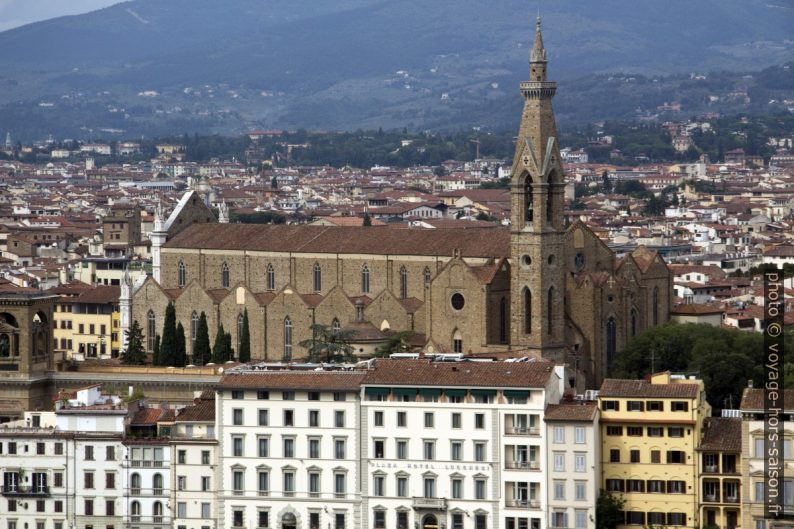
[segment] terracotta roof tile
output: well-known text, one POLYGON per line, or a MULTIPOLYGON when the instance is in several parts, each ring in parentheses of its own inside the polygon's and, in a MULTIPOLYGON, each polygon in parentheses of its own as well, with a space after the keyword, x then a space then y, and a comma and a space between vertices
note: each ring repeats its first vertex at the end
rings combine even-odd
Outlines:
POLYGON ((549 362, 508 363, 504 362, 432 362, 428 360, 403 360, 379 359, 374 361, 364 381, 365 385, 449 386, 486 387, 510 387, 533 388, 545 387, 552 373, 554 365, 549 362))
POLYGON ((598 409, 595 402, 587 402, 585 403, 568 403, 554 404, 547 406, 544 416, 545 421, 575 421, 592 422, 597 414, 598 409))
POLYGON ((78 303, 97 304, 106 304, 118 302, 120 294, 120 286, 97 286, 88 290, 84 290, 75 298, 74 302, 78 303))
POLYGON ((269 389, 351 391, 358 391, 365 374, 363 371, 350 372, 336 371, 332 372, 292 371, 263 371, 254 373, 229 374, 224 376, 217 387, 221 389, 269 389))
POLYGON ((410 229, 394 230, 383 227, 344 227, 300 225, 195 224, 186 228, 166 244, 166 248, 195 248, 225 250, 248 250, 285 252, 411 255, 451 256, 456 248, 463 257, 489 257, 500 258, 509 256, 510 233, 508 229, 498 227, 473 230, 465 229, 450 229, 438 230, 410 229))
POLYGON ((742 422, 741 418, 708 417, 704 419, 703 436, 698 449, 706 451, 742 452, 742 422))
MULTIPOLYGON (((756 410, 760 411, 764 409, 765 405, 765 397, 763 389, 755 388, 745 388, 743 394, 740 409, 745 410, 756 410)), ((785 410, 788 411, 794 410, 794 389, 785 389, 783 396, 785 410)))
POLYGON ((598 397, 646 397, 669 398, 696 398, 700 389, 698 384, 692 383, 652 384, 648 381, 644 380, 605 379, 602 384, 598 397))

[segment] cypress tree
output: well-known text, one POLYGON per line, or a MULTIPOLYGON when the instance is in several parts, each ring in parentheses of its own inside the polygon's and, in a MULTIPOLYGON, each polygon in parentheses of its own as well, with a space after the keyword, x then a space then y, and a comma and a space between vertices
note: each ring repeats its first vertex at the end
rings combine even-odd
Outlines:
POLYGON ((160 363, 161 351, 161 338, 160 334, 155 334, 154 348, 152 354, 152 365, 163 365, 160 363))
POLYGON ((165 313, 165 318, 163 328, 163 332, 160 346, 159 365, 168 366, 172 366, 176 365, 177 341, 176 331, 177 333, 175 307, 172 301, 167 307, 165 313))
POLYGON ((225 345, 225 332, 222 324, 219 324, 216 334, 215 340, 212 349, 212 362, 217 364, 223 362, 224 349, 225 345))
POLYGON ((243 317, 243 321, 240 342, 240 349, 238 352, 238 358, 240 362, 249 362, 251 357, 250 352, 250 342, 249 319, 247 309, 244 310, 243 317))
POLYGON ((232 337, 230 332, 226 332, 224 337, 223 360, 225 362, 233 359, 234 355, 234 350, 232 347, 232 337))
POLYGON ((193 363, 198 366, 202 366, 212 360, 212 353, 210 348, 210 344, 206 314, 202 311, 199 318, 196 339, 194 344, 193 359, 193 363))
POLYGON ((142 330, 137 320, 134 320, 132 325, 129 331, 125 331, 126 339, 126 347, 121 356, 122 363, 128 365, 145 365, 145 351, 143 345, 143 335, 142 330))
POLYGON ((185 331, 183 326, 181 322, 178 322, 176 330, 176 345, 177 343, 175 358, 175 366, 180 367, 185 366, 187 362, 186 345, 185 331))

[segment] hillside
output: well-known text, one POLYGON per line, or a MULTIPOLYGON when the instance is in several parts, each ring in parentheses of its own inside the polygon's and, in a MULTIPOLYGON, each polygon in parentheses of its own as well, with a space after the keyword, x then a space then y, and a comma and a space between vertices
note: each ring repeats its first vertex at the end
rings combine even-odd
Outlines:
MULTIPOLYGON (((166 129, 173 131, 242 130, 253 126, 326 128, 387 127, 442 128, 475 124, 488 108, 487 121, 502 121, 501 108, 515 97, 515 85, 524 75, 533 32, 532 16, 524 0, 433 0, 229 0, 135 0, 79 16, 64 17, 0 32, 0 130, 9 129, 18 138, 49 133, 88 136, 120 129, 124 133, 149 134, 166 129)), ((603 0, 568 0, 543 4, 544 38, 550 54, 552 76, 562 82, 607 72, 629 72, 650 77, 678 72, 757 69, 789 60, 794 51, 794 0, 780 0, 774 5, 758 0, 603 0)))

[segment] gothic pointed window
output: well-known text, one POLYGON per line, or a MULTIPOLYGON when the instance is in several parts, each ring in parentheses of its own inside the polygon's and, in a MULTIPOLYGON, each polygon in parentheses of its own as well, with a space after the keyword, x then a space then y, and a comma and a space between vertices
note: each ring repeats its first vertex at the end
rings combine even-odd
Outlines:
POLYGON ((423 276, 425 285, 429 285, 431 281, 431 272, 429 267, 425 267, 423 272, 423 276))
POLYGON ((553 195, 552 186, 553 172, 549 176, 546 199, 546 219, 548 223, 553 223, 554 217, 554 212, 553 203, 554 199, 553 195))
POLYGON ((334 318, 331 325, 332 329, 335 333, 338 333, 341 329, 341 325, 338 319, 334 318))
POLYGON ((314 291, 319 294, 322 290, 322 271, 319 263, 315 263, 313 270, 313 281, 314 291))
POLYGON ((456 329, 453 334, 452 340, 453 350, 454 353, 462 353, 463 349, 462 336, 459 330, 456 329))
POLYGON ((147 349, 152 352, 153 352, 155 348, 156 336, 156 319, 153 311, 149 310, 147 314, 147 349))
POLYGON ((612 366, 616 352, 617 330, 616 321, 614 317, 610 317, 607 321, 606 326, 606 351, 607 373, 611 372, 612 366))
POLYGON ((525 191, 526 213, 526 224, 530 224, 533 222, 534 214, 533 192, 532 187, 532 181, 531 176, 527 173, 525 183, 525 191))
POLYGON ((275 290, 275 271, 273 265, 269 262, 266 272, 267 290, 271 291, 275 290))
POLYGON ((405 300, 408 296, 408 276, 406 268, 402 266, 399 271, 400 277, 400 298, 405 300))
POLYGON ((636 335, 638 327, 638 313, 636 309, 632 309, 631 312, 631 336, 633 337, 636 335))
POLYGON ((227 263, 223 263, 222 268, 222 287, 225 288, 229 288, 230 284, 230 272, 227 263))
POLYGON ((287 316, 284 321, 284 328, 283 332, 284 342, 284 352, 283 357, 284 361, 291 361, 292 357, 292 334, 293 328, 291 320, 289 316, 287 316))
POLYGON ((499 337, 500 343, 507 343, 507 305, 506 298, 502 297, 500 300, 499 311, 499 337))
POLYGON ((186 284, 186 268, 184 262, 180 261, 178 265, 178 287, 183 288, 186 284))
POLYGON ((198 314, 193 310, 191 317, 191 329, 190 333, 191 339, 191 346, 194 345, 197 337, 197 333, 199 318, 198 314))
POLYGON ((524 334, 532 334, 532 297, 531 292, 526 286, 523 290, 523 300, 524 328, 524 334))
POLYGON ((654 325, 658 325, 659 321, 659 289, 657 285, 653 290, 652 301, 652 317, 654 325))
POLYGON ((553 325, 553 318, 554 310, 553 312, 554 292, 554 287, 549 287, 547 295, 547 312, 548 330, 548 334, 552 334, 554 330, 553 325))
POLYGON ((363 264, 361 272, 361 290, 363 294, 369 293, 370 289, 370 272, 367 264, 363 264))

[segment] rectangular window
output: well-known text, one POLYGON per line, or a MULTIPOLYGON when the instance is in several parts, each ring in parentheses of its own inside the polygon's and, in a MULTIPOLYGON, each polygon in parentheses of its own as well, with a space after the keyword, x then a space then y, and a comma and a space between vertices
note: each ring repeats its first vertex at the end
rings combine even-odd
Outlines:
POLYGON ((269 457, 269 437, 259 437, 258 440, 258 457, 265 458, 269 457))
POLYGON ((201 479, 201 491, 205 492, 210 491, 210 476, 202 476, 201 479))
POLYGON ((115 487, 115 473, 111 472, 106 472, 105 477, 105 488, 108 489, 114 489, 115 487))
POLYGON ((337 497, 344 497, 346 490, 346 475, 343 473, 334 473, 334 492, 337 497))
POLYGON ((561 481, 554 481, 553 486, 553 492, 555 500, 565 500, 565 482, 561 481))
POLYGON ((586 442, 586 432, 584 427, 575 427, 574 431, 575 435, 575 441, 573 441, 577 444, 585 444, 586 442))
POLYGON ((186 518, 187 516, 187 503, 185 502, 178 502, 177 505, 177 517, 180 518, 186 518))
POLYGON ((606 434, 609 436, 621 436, 623 432, 622 426, 607 425, 606 430, 606 434))
POLYGON ((602 410, 605 411, 619 411, 620 407, 619 405, 619 401, 611 400, 605 400, 603 401, 602 402, 602 410))
POLYGON ((210 452, 211 451, 205 450, 201 452, 201 457, 202 465, 210 465, 210 452))
POLYGON ((87 444, 84 448, 84 459, 90 461, 94 460, 94 447, 87 444))
POLYGON ((294 458, 294 450, 295 442, 294 438, 283 438, 283 458, 294 458))
POLYGON ((684 437, 684 431, 683 427, 668 427, 668 437, 680 438, 684 437))
POLYGON ((576 481, 575 484, 575 499, 578 501, 586 501, 586 486, 585 482, 580 482, 576 481))
POLYGON ((177 455, 177 460, 178 464, 185 464, 186 462, 186 450, 178 450, 177 455))
POLYGON ((640 451, 635 449, 631 450, 630 451, 630 462, 633 463, 639 463, 640 461, 640 451))
POLYGON ((686 462, 686 456, 685 452, 681 451, 667 451, 667 464, 682 464, 686 462))
POLYGON ((292 410, 283 410, 283 426, 294 426, 294 411, 292 410))
POLYGON ((663 437, 663 433, 664 431, 663 427, 649 427, 651 426, 647 427, 647 435, 650 437, 663 437))
POLYGON ((267 390, 258 390, 257 393, 257 399, 260 400, 269 400, 269 391, 267 390))
POLYGON ((283 391, 282 394, 282 400, 295 400, 295 392, 293 391, 283 391))
POLYGON ((640 412, 644 411, 644 402, 642 401, 637 401, 629 400, 631 401, 627 401, 627 411, 633 411, 640 412))
POLYGON ((343 392, 334 392, 333 396, 333 400, 338 402, 345 401, 346 399, 346 394, 343 392))
POLYGON ((374 440, 373 445, 373 457, 377 459, 381 459, 385 457, 385 440, 374 440))
POLYGON ((207 502, 208 503, 202 503, 201 506, 201 517, 205 519, 209 519, 211 516, 211 504, 207 502))
POLYGON ((434 426, 434 414, 431 412, 425 412, 424 415, 424 427, 427 428, 433 428, 434 426))
POLYGON ((629 479, 626 483, 627 492, 634 492, 641 493, 645 492, 645 480, 629 479))
POLYGON ((475 428, 478 429, 484 429, 485 427, 485 414, 481 413, 476 413, 475 416, 475 428))
POLYGON ((687 412, 688 410, 688 402, 686 401, 672 401, 671 404, 671 411, 676 412, 687 412))
POLYGON ((336 410, 334 415, 335 417, 335 427, 338 428, 344 428, 345 426, 345 412, 340 410, 336 410))
POLYGON ((554 467, 554 471, 561 472, 565 471, 565 454, 561 452, 555 452, 553 456, 554 467))
POLYGON ((671 493, 682 494, 686 492, 686 482, 678 480, 667 481, 667 493, 671 493))
POLYGON ((642 436, 643 434, 643 428, 638 426, 628 426, 627 429, 627 435, 630 436, 642 436))
POLYGON ((373 491, 374 495, 380 497, 385 496, 385 476, 375 476, 373 479, 373 491))
POLYGON ((295 477, 294 472, 288 471, 283 472, 283 491, 284 495, 289 497, 294 495, 295 489, 295 477))
POLYGON ((383 411, 375 411, 374 414, 374 426, 378 427, 382 427, 384 423, 384 415, 383 411))
POLYGON ((309 441, 309 458, 314 459, 320 459, 320 439, 316 438, 310 438, 309 441))
POLYGON ((345 514, 343 513, 337 513, 335 514, 334 523, 334 529, 344 529, 345 527, 345 514))
POLYGON ((660 451, 658 450, 652 450, 651 453, 651 463, 659 463, 661 462, 660 451))
POLYGON ((663 401, 647 401, 646 406, 647 411, 664 411, 664 408, 663 401))
POLYGON ((486 479, 475 479, 475 499, 482 500, 486 499, 486 479))
POLYGON ((243 471, 234 471, 232 474, 232 481, 233 491, 238 493, 243 491, 244 487, 244 475, 243 471))
POLYGON ((238 436, 232 438, 232 455, 235 457, 243 457, 243 438, 238 436))
POLYGON ((462 442, 458 441, 452 441, 450 448, 451 456, 451 460, 458 461, 462 460, 462 442))
POLYGON ((396 459, 404 460, 407 459, 407 440, 396 440, 396 459))
POLYGON ((686 526, 686 514, 677 512, 675 513, 667 513, 668 520, 667 525, 674 526, 686 526))
POLYGON ((238 408, 232 410, 233 424, 233 425, 240 426, 238 425, 243 425, 243 410, 238 408))
POLYGON ((269 410, 267 409, 259 409, 258 412, 258 425, 261 426, 268 426, 269 420, 269 410))
POLYGON ((587 525, 587 512, 583 510, 575 510, 575 529, 586 529, 587 525))
POLYGON ((94 473, 92 472, 85 472, 84 475, 84 485, 83 483, 84 488, 89 489, 93 489, 94 487, 94 473))
POLYGON ((453 499, 461 499, 463 496, 463 480, 459 478, 453 478, 451 482, 452 496, 453 499))
POLYGON ((336 459, 345 459, 346 455, 346 444, 344 439, 336 439, 334 442, 334 451, 336 459))
POLYGON ((647 493, 666 493, 666 482, 663 480, 647 480, 647 493))
POLYGON ((94 505, 92 499, 88 499, 84 500, 84 514, 88 516, 92 516, 94 513, 94 508, 93 510, 94 505))
POLYGON ((619 463, 620 461, 620 450, 618 449, 610 449, 610 462, 613 463, 619 463))
POLYGON ((319 411, 317 410, 310 410, 309 413, 309 426, 312 427, 319 427, 319 411))
POLYGON ((406 412, 402 411, 398 411, 397 414, 397 426, 400 427, 406 427, 407 425, 407 417, 406 412))
POLYGON ((461 428, 461 414, 458 412, 453 412, 451 418, 452 429, 453 428, 457 429, 461 428))
POLYGON ((565 442, 565 431, 564 427, 559 426, 555 426, 553 432, 553 442, 556 444, 560 444, 565 442))
POLYGON ((240 400, 244 399, 244 394, 246 393, 242 390, 232 390, 231 394, 231 398, 235 400, 240 400))
POLYGON ((309 391, 307 395, 308 400, 311 401, 319 401, 320 399, 320 392, 316 391, 309 391))
POLYGON ((425 460, 435 460, 435 441, 424 441, 423 445, 424 449, 423 451, 425 460))
POLYGON ((397 497, 407 497, 407 478, 400 476, 397 479, 397 497))
POLYGON ((478 442, 474 444, 475 452, 475 461, 481 462, 486 460, 486 442, 478 442))
POLYGON ((574 468, 575 472, 586 472, 586 453, 575 453, 574 457, 574 462, 575 464, 574 468))
POLYGON ((36 454, 39 455, 44 455, 45 453, 45 443, 41 442, 37 442, 36 445, 36 454))
POLYGON ((269 527, 269 511, 265 510, 258 511, 257 519, 258 527, 261 528, 265 528, 269 527))
POLYGON ((106 461, 113 461, 116 459, 115 456, 115 447, 113 446, 108 445, 107 447, 106 445, 106 455, 105 457, 106 461))

